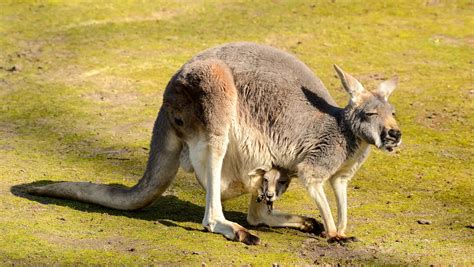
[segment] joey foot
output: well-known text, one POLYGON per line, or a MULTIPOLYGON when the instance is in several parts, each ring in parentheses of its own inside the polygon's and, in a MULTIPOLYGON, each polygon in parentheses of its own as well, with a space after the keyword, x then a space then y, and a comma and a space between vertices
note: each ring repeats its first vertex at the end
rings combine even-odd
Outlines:
POLYGON ((352 236, 353 237, 349 237, 337 235, 333 237, 331 237, 328 239, 328 243, 338 243, 342 245, 348 243, 355 242, 357 242, 361 241, 356 237, 352 236))
POLYGON ((260 243, 260 238, 252 234, 246 230, 240 230, 236 232, 235 235, 234 241, 237 241, 242 242, 248 245, 259 245, 260 243))

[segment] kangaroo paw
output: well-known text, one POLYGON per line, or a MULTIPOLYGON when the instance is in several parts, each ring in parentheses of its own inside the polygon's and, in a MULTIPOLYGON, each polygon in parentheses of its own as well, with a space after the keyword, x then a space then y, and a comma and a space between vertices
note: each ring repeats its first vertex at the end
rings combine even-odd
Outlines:
POLYGON ((301 228, 300 227, 301 231, 306 232, 312 233, 316 235, 320 235, 323 233, 324 229, 324 225, 313 218, 306 218, 301 228))

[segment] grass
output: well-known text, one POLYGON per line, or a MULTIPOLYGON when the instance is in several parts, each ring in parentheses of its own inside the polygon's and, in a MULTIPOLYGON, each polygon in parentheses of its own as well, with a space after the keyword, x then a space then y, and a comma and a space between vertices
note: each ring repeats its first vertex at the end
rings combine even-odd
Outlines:
MULTIPOLYGON (((474 93, 472 73, 474 10, 471 1, 323 1, 319 2, 285 1, 258 2, 249 1, 118 1, 107 3, 75 1, 3 1, 0 5, 0 212, 0 264, 142 265, 146 264, 197 265, 202 262, 213 265, 269 265, 276 262, 285 265, 305 265, 315 263, 417 264, 472 265, 473 229, 465 227, 474 224, 472 175, 473 171, 474 93), (392 97, 404 135, 403 151, 394 156, 375 151, 353 180, 349 193, 349 233, 360 238, 361 242, 347 246, 329 245, 322 239, 292 229, 253 228, 265 245, 252 247, 226 240, 221 236, 203 232, 200 223, 204 210, 204 193, 191 175, 179 173, 173 185, 153 206, 138 212, 121 212, 69 201, 26 196, 19 185, 42 180, 69 180, 132 185, 139 179, 144 168, 152 125, 161 103, 161 94, 169 78, 185 61, 201 50, 222 43, 241 40, 269 44, 297 55, 318 74, 341 106, 348 101, 333 73, 332 64, 337 63, 371 88, 382 78, 400 75, 400 85, 392 97), (430 225, 417 224, 420 219, 432 221, 430 225)), ((290 212, 318 217, 317 209, 299 183, 295 183, 275 206, 290 212)), ((245 224, 248 195, 224 203, 227 218, 245 224)))

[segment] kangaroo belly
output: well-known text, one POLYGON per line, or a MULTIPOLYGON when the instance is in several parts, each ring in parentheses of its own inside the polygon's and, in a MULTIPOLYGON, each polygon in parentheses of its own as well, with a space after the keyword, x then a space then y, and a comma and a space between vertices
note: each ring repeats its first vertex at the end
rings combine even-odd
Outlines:
MULTIPOLYGON (((223 200, 234 198, 246 193, 256 192, 260 184, 250 177, 249 173, 257 167, 264 166, 272 166, 272 161, 271 156, 262 136, 256 132, 251 133, 252 130, 248 127, 240 127, 233 125, 229 135, 229 142, 223 163, 221 177, 221 196, 223 200)), ((204 152, 206 149, 206 144, 204 136, 197 136, 197 137, 187 141, 181 152, 180 158, 181 166, 186 172, 195 172, 196 178, 202 187, 205 189, 207 184, 206 170, 202 168, 207 164, 204 152)))
POLYGON ((233 125, 229 137, 229 143, 224 161, 222 172, 222 179, 221 190, 223 199, 228 199, 250 192, 255 192, 260 185, 255 183, 249 173, 259 166, 272 166, 272 158, 264 137, 261 133, 251 127, 239 125, 233 125))

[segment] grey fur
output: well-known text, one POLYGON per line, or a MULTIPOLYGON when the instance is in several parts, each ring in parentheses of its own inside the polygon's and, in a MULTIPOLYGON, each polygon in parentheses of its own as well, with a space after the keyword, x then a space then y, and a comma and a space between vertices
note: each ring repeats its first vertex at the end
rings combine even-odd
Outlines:
MULTIPOLYGON (((210 214, 220 208, 220 200, 216 200, 209 181, 215 182, 215 170, 222 168, 222 181, 220 197, 226 199, 246 192, 245 182, 249 172, 260 166, 280 166, 284 169, 298 174, 317 203, 322 215, 328 237, 344 238, 345 219, 336 235, 321 184, 330 179, 339 201, 344 204, 345 190, 338 194, 338 183, 349 180, 368 155, 368 144, 384 149, 391 150, 400 144, 400 132, 391 112, 393 108, 385 101, 393 88, 386 86, 377 94, 353 87, 358 81, 338 68, 338 73, 345 88, 351 95, 351 102, 344 108, 338 107, 322 83, 307 66, 292 55, 270 47, 249 43, 231 43, 207 50, 197 55, 187 63, 173 76, 164 93, 164 104, 161 109, 154 130, 148 164, 144 176, 136 186, 130 189, 116 189, 109 186, 86 183, 63 183, 34 188, 30 192, 35 194, 76 199, 118 209, 136 209, 148 205, 165 190, 174 176, 179 164, 179 157, 187 170, 196 172, 198 179, 208 191, 207 198, 214 208, 206 206, 204 226, 210 230, 222 233, 229 238, 252 244, 258 243, 258 239, 236 224, 226 222, 220 212, 210 214), (203 166, 196 155, 201 155, 211 163, 222 161, 222 165, 203 166), (206 149, 198 150, 200 140, 204 140, 206 149)), ((295 227, 307 229, 308 218, 294 217, 295 227)), ((259 211, 250 210, 249 223, 258 223, 259 211)), ((251 209, 262 209, 252 203, 251 209)), ((339 209, 345 209, 345 204, 338 205, 339 209)), ((274 219, 291 218, 286 215, 274 219)))

